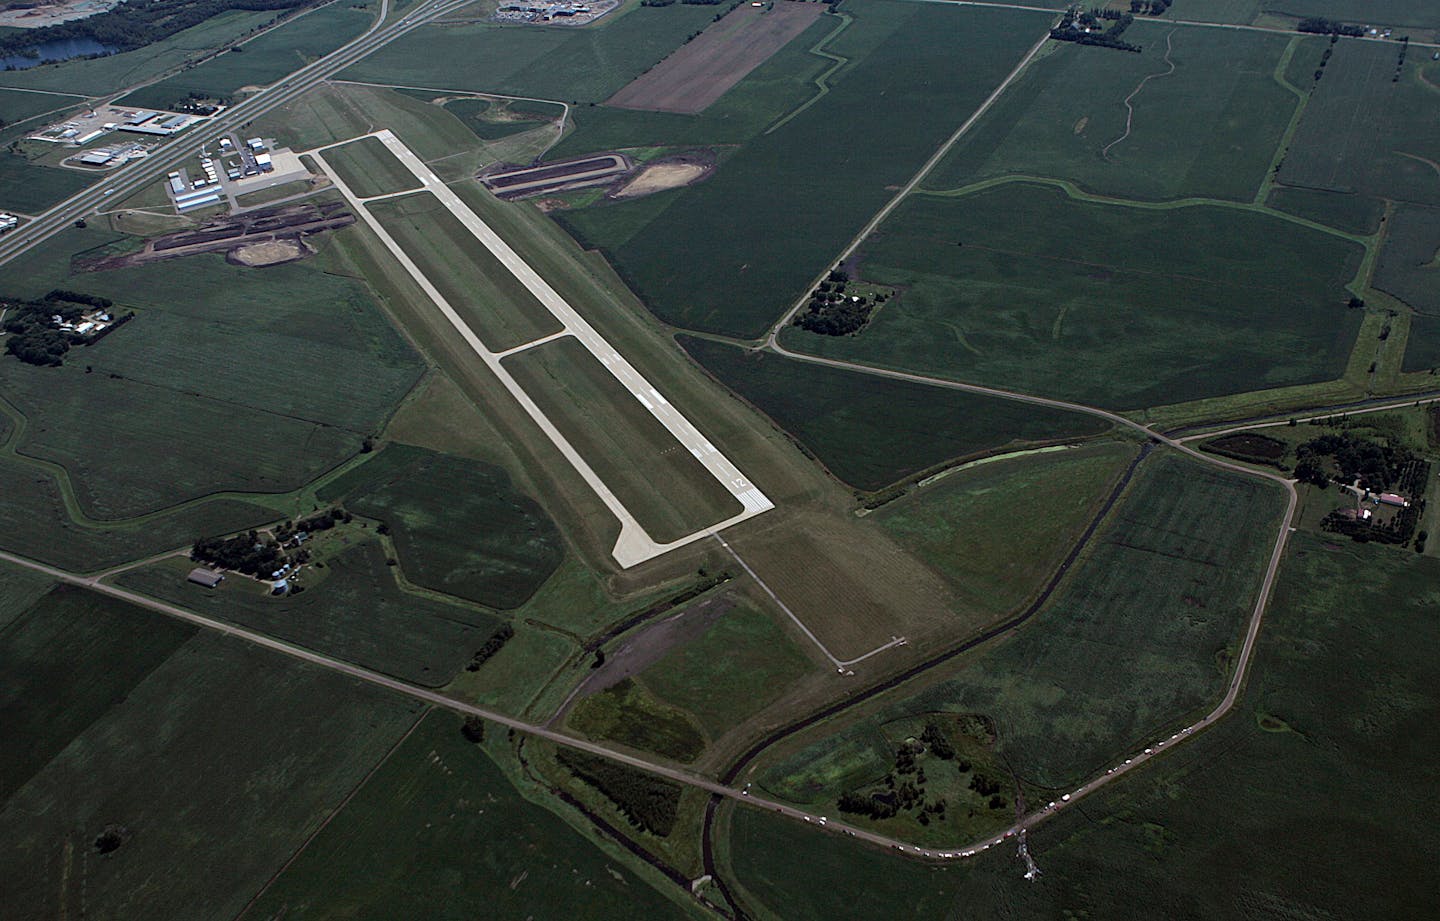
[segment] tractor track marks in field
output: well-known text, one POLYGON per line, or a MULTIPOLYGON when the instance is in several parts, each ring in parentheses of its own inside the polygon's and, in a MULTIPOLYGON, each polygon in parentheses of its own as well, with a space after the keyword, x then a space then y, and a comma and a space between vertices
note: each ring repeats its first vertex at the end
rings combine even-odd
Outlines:
POLYGON ((1134 111, 1132 101, 1151 80, 1169 76, 1175 72, 1176 66, 1171 57, 1172 49, 1172 38, 1175 33, 1175 28, 1166 35, 1166 51, 1163 62, 1169 66, 1166 71, 1149 75, 1143 78, 1135 88, 1125 99, 1123 103, 1127 111, 1126 125, 1123 134, 1110 142, 1101 150, 1101 158, 1110 161, 1109 151, 1114 147, 1129 137, 1131 133, 1134 111))

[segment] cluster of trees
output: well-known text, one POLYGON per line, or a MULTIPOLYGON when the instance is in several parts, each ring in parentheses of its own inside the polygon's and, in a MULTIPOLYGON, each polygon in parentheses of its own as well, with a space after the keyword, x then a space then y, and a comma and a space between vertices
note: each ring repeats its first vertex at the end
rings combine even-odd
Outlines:
POLYGON ((474 715, 470 715, 465 718, 461 730, 463 737, 471 743, 479 743, 484 740, 485 724, 483 719, 474 715))
POLYGON ((1408 49, 1408 35, 1400 38, 1400 45, 1394 74, 1392 78, 1392 82, 1398 82, 1402 74, 1405 61, 1408 49))
POLYGON ((87 344, 133 318, 133 312, 126 313, 100 334, 85 336, 57 328, 54 317, 58 316, 66 322, 75 322, 89 309, 108 309, 113 305, 108 299, 56 289, 50 292, 40 301, 0 300, 0 307, 5 309, 6 353, 30 364, 42 366, 60 366, 72 345, 87 344))
POLYGON ((18 32, 0 38, 0 56, 23 55, 35 56, 38 48, 53 42, 88 40, 101 44, 115 52, 129 51, 163 39, 230 10, 258 11, 299 9, 317 0, 128 0, 109 11, 81 19, 18 32))
POLYGON ((794 324, 810 332, 831 336, 853 335, 865 327, 876 309, 888 299, 889 294, 877 293, 872 296, 850 293, 848 289, 849 277, 846 271, 836 268, 812 292, 808 307, 795 318, 794 324))
POLYGON ((1296 450, 1297 461, 1294 472, 1297 478, 1304 482, 1324 487, 1329 481, 1324 459, 1331 458, 1341 481, 1348 483, 1358 478, 1370 489, 1387 489, 1399 480, 1402 472, 1414 459, 1409 449, 1403 446, 1386 445, 1345 432, 1335 434, 1327 433, 1300 445, 1296 450))
POLYGON ((202 538, 193 545, 190 557, 192 561, 208 563, 218 567, 250 575, 268 575, 283 564, 285 557, 278 543, 271 538, 262 538, 256 531, 252 530, 229 538, 202 538))
POLYGON ((513 626, 507 622, 499 627, 474 654, 470 663, 466 666, 466 670, 472 672, 478 671, 482 665, 501 650, 514 635, 513 626))
POLYGON ((614 762, 581 752, 562 750, 557 755, 557 760, 578 779, 594 788, 613 802, 632 825, 660 837, 667 837, 673 829, 682 791, 679 785, 614 762))
POLYGON ((1137 15, 1142 14, 1156 16, 1164 14, 1172 4, 1172 0, 1130 0, 1130 12, 1137 15))
POLYGON ((1142 47, 1122 40, 1121 36, 1134 21, 1133 13, 1110 10, 1096 10, 1080 12, 1072 8, 1065 13, 1059 26, 1051 30, 1050 35, 1052 39, 1086 45, 1104 47, 1139 53, 1142 47), (1086 31, 1098 29, 1101 20, 1111 20, 1112 24, 1102 32, 1086 31))
POLYGON ((1333 21, 1323 17, 1308 17, 1300 21, 1297 25, 1297 31, 1315 34, 1326 34, 1336 36, 1344 35, 1354 37, 1364 36, 1364 26, 1343 23, 1338 21, 1333 21))
POLYGON ((927 747, 931 753, 943 760, 954 760, 956 753, 955 748, 940 726, 934 722, 928 722, 921 735, 920 739, 927 747))
MULTIPOLYGON (((1396 489, 1411 500, 1409 506, 1397 509, 1387 522, 1350 519, 1338 510, 1327 516, 1321 524, 1324 529, 1349 536, 1359 542, 1375 541, 1388 544, 1406 544, 1415 534, 1426 504, 1422 497, 1429 482, 1430 465, 1421 459, 1411 457, 1401 465, 1396 478, 1396 489)), ((1423 552, 1428 533, 1420 531, 1415 547, 1418 552, 1423 552)))

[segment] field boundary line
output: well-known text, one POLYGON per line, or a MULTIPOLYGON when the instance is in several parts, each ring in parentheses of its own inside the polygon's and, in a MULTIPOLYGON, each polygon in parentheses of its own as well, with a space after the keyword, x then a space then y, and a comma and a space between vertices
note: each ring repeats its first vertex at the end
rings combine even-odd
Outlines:
POLYGON ((847 660, 842 660, 835 656, 826 646, 780 598, 719 533, 715 533, 714 537, 777 606, 786 614, 837 669, 840 673, 850 677, 854 674, 850 667, 891 648, 906 645, 908 641, 903 637, 892 637, 890 641, 857 657, 847 660))
POLYGON ((809 49, 809 53, 828 59, 834 63, 811 81, 819 90, 810 99, 800 104, 762 132, 762 136, 771 134, 815 104, 830 92, 829 79, 850 63, 850 59, 826 50, 826 46, 843 32, 853 21, 853 17, 844 12, 834 12, 842 21, 838 26, 809 49))

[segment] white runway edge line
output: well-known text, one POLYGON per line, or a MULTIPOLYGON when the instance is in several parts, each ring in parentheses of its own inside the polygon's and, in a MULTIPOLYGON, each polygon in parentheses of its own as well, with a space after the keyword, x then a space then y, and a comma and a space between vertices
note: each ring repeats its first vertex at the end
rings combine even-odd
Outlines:
POLYGON ((369 227, 394 256, 619 521, 622 528, 611 555, 626 569, 718 532, 773 508, 774 504, 679 411, 664 397, 462 200, 387 128, 365 136, 378 138, 422 184, 422 190, 430 192, 558 319, 565 331, 501 353, 491 352, 365 206, 367 199, 357 196, 324 160, 323 151, 360 139, 355 138, 309 151, 369 227), (575 337, 740 503, 743 510, 734 516, 669 542, 657 543, 502 365, 501 357, 567 335, 575 337))

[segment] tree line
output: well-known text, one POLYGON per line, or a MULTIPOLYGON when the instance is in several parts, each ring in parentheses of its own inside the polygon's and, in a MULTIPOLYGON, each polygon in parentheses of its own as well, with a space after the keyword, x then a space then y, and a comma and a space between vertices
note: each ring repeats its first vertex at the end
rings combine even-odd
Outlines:
POLYGON ((40 301, 28 301, 0 298, 0 308, 4 309, 5 317, 3 328, 7 335, 5 352, 26 363, 39 366, 57 367, 63 364, 64 357, 73 345, 89 345, 135 317, 131 310, 113 321, 106 329, 89 336, 58 328, 55 319, 58 315, 63 322, 75 323, 90 309, 109 309, 113 304, 109 299, 57 289, 50 292, 40 301))
POLYGON ((597 790, 613 802, 632 825, 661 837, 667 837, 673 829, 683 789, 677 784, 609 760, 577 751, 560 750, 556 760, 577 778, 597 790))

